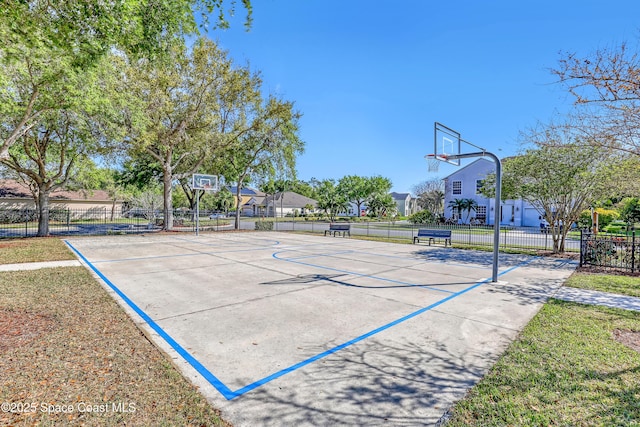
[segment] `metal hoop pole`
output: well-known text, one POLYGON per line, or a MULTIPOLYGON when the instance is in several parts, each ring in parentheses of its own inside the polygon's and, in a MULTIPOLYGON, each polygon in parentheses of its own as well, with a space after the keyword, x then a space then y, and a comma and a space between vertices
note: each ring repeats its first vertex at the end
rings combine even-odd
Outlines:
POLYGON ((498 281, 498 273, 500 229, 501 191, 502 168, 500 159, 495 154, 485 151, 480 152, 450 155, 448 157, 453 159, 458 158, 458 159, 474 157, 489 157, 496 163, 496 180, 495 199, 494 222, 494 238, 493 251, 492 282, 494 283, 498 281))

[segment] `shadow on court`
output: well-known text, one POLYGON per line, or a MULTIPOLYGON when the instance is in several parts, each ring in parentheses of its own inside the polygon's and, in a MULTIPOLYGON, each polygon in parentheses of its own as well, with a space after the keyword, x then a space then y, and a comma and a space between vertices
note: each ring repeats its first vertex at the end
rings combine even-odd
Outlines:
MULTIPOLYGON (((412 252, 414 256, 425 259, 427 261, 443 262, 449 264, 462 264, 485 265, 491 265, 493 261, 493 252, 486 252, 467 250, 462 250, 450 248, 436 248, 438 249, 420 250, 412 252)), ((499 254, 499 259, 500 269, 516 266, 530 259, 532 256, 512 254, 499 254)))
POLYGON ((305 426, 326 425, 392 425, 396 426, 435 425, 447 410, 454 396, 461 396, 482 377, 485 369, 478 366, 479 359, 484 361, 480 365, 491 364, 491 358, 477 352, 462 357, 454 351, 449 351, 446 344, 426 340, 422 342, 402 342, 373 339, 361 347, 348 349, 322 363, 321 368, 305 370, 297 373, 301 387, 271 394, 267 388, 242 398, 248 420, 260 416, 261 425, 281 425, 282 420, 287 420, 287 425, 305 426), (331 394, 322 393, 327 388, 332 390, 331 394))
POLYGON ((67 241, 127 311, 196 386, 236 426, 325 425, 432 425, 487 371, 511 341, 576 266, 568 262, 521 255, 500 255, 500 283, 489 283, 493 253, 364 241, 292 234, 247 232, 198 236, 159 235, 80 239, 67 241))

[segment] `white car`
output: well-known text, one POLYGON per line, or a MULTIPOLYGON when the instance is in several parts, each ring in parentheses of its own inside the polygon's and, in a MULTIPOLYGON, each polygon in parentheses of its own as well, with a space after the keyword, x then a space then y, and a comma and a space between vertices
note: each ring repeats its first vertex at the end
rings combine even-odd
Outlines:
POLYGON ((226 215, 223 213, 214 213, 210 215, 209 218, 212 219, 226 218, 226 215))

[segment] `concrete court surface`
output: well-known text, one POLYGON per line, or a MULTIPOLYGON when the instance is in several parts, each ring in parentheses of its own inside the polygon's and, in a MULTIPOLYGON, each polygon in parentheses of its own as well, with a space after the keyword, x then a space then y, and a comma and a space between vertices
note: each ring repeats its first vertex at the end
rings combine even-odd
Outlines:
POLYGON ((432 425, 484 375, 508 345, 575 268, 575 263, 563 260, 500 254, 500 282, 490 283, 492 253, 421 245, 409 245, 277 232, 244 232, 208 234, 165 234, 67 239, 69 245, 137 322, 174 361, 180 369, 234 426, 409 425, 432 425))

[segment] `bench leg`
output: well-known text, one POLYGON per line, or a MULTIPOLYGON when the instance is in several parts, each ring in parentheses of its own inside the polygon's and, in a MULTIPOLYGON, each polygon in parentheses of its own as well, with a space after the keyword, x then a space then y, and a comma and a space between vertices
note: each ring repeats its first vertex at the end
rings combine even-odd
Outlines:
POLYGON ((434 238, 430 237, 429 240, 429 246, 431 246, 432 240, 435 244, 435 242, 434 238))
POLYGON ((444 239, 445 245, 446 248, 447 246, 447 241, 449 244, 449 246, 452 246, 451 241, 451 239, 444 238, 446 239, 444 239))

